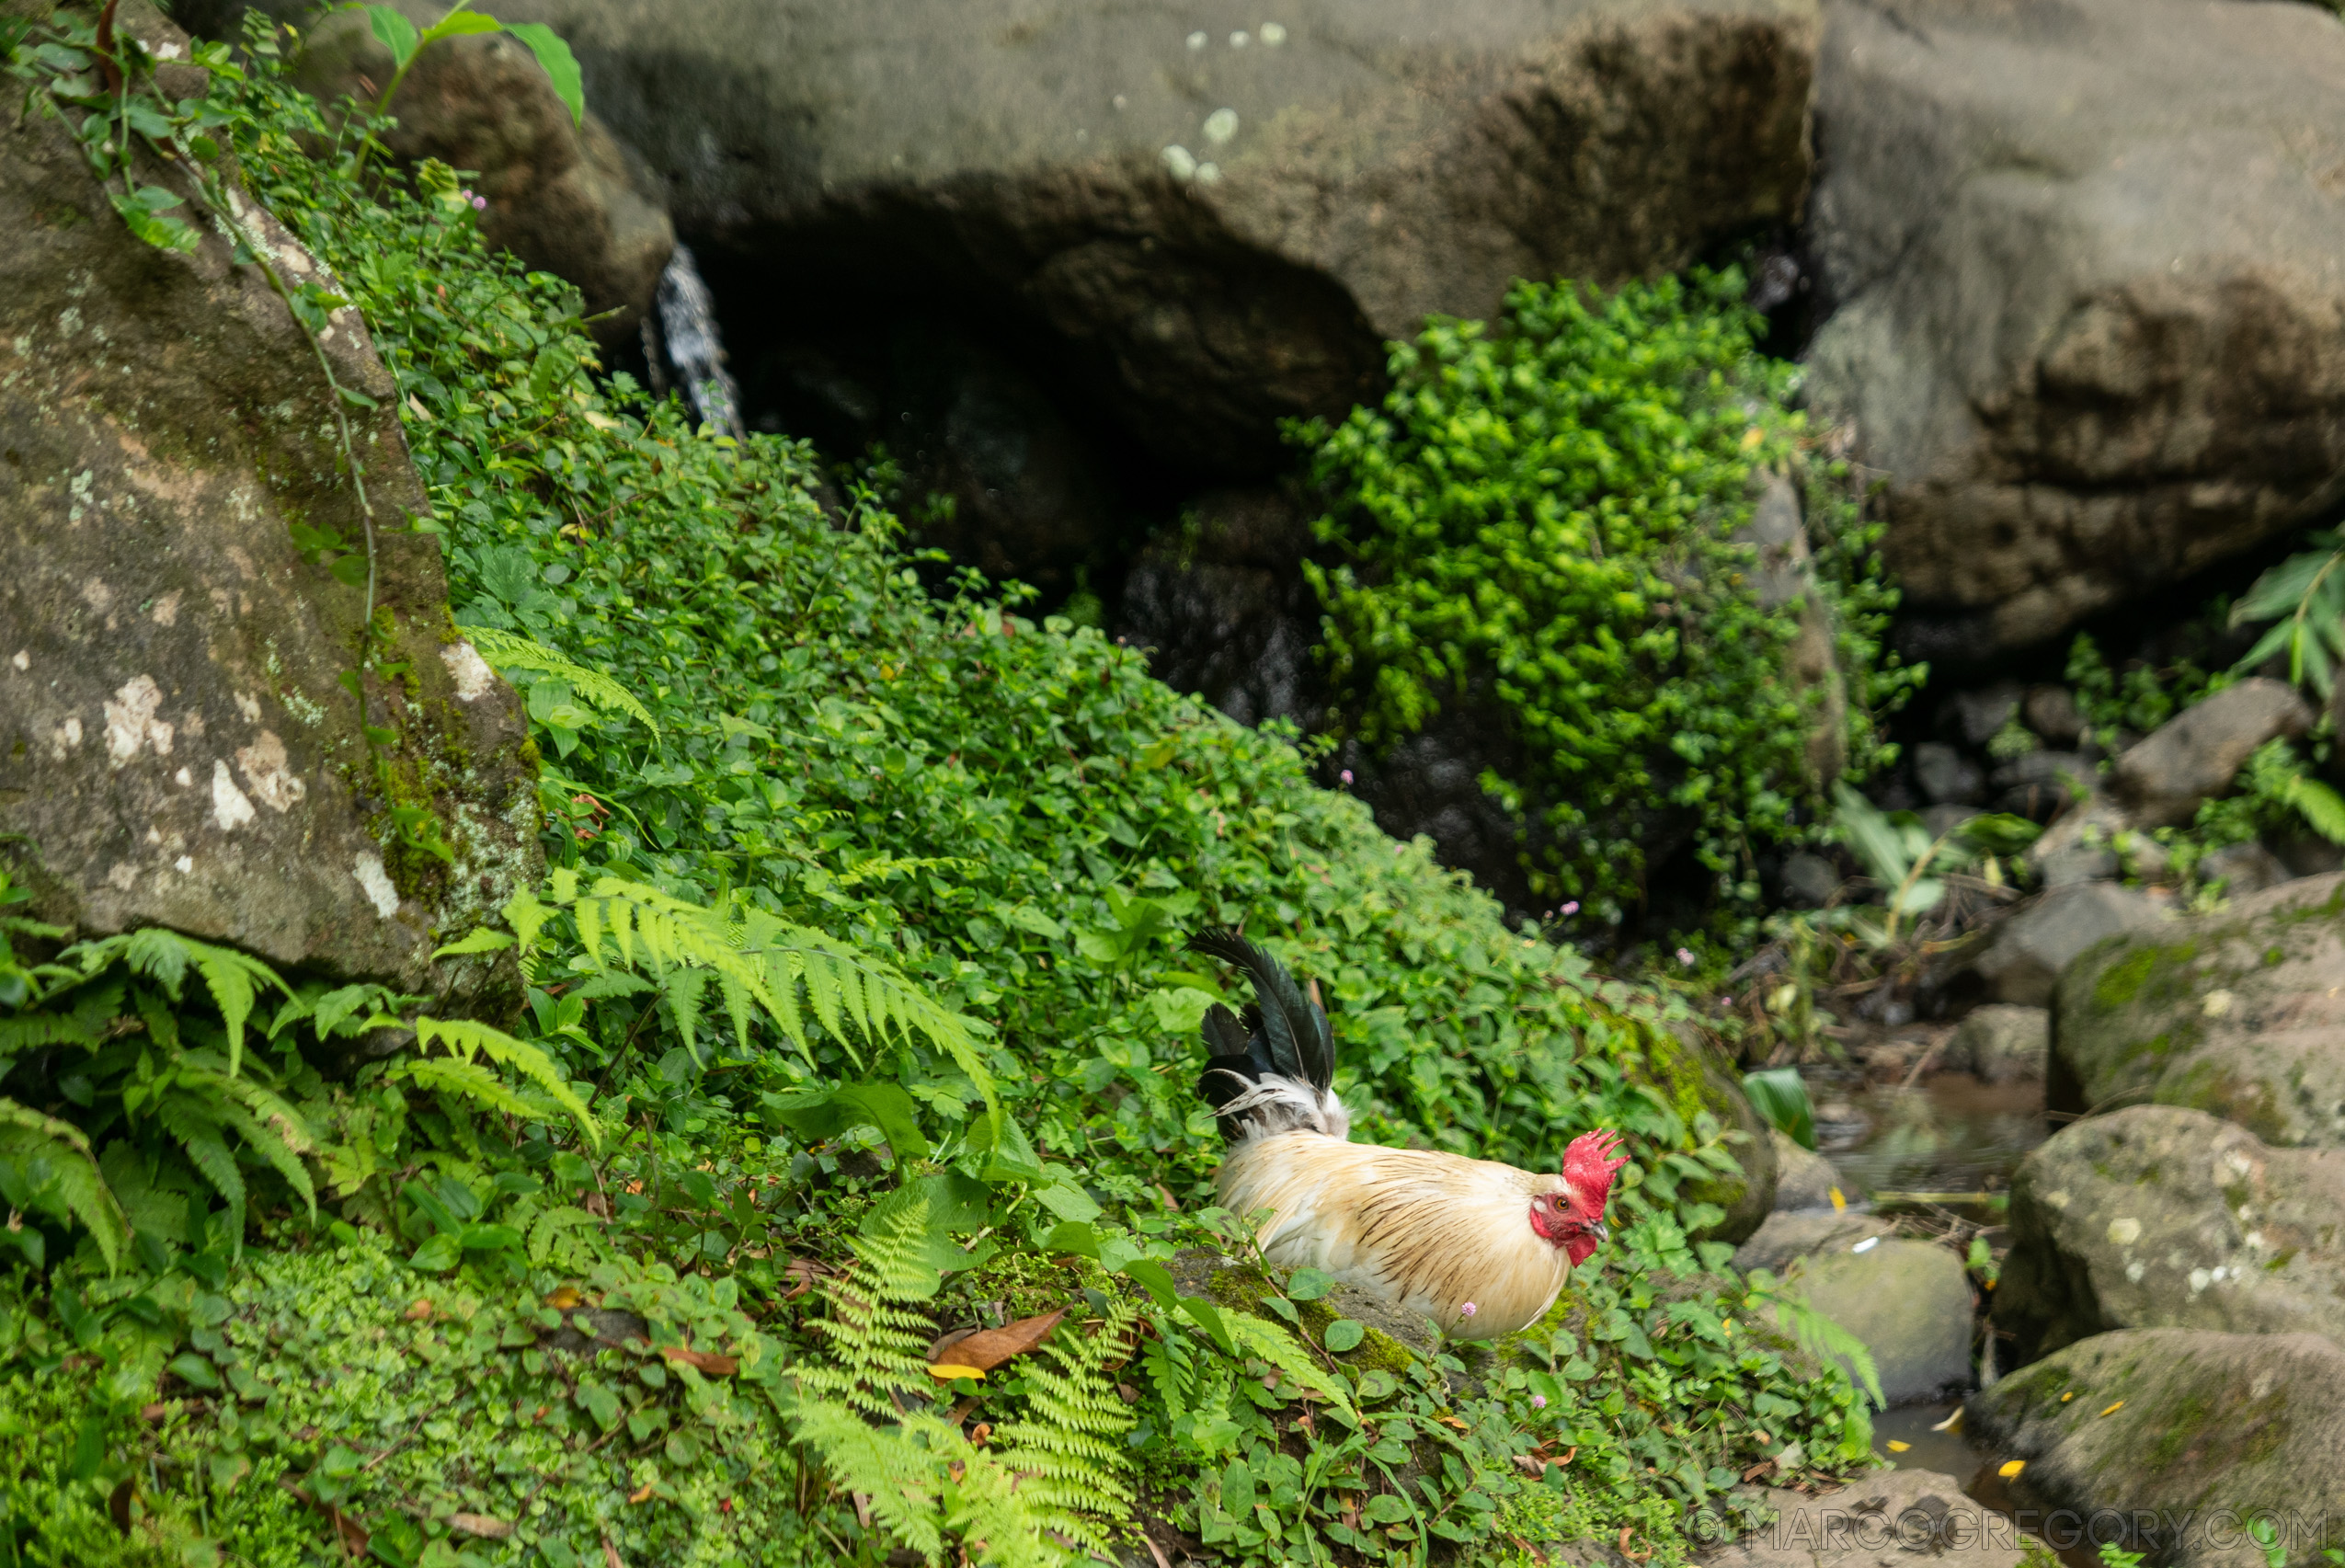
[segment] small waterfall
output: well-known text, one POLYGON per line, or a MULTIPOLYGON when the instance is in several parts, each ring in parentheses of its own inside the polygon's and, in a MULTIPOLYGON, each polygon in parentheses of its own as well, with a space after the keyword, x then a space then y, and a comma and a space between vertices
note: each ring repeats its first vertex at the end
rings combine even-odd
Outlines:
POLYGON ((701 420, 739 438, 743 433, 738 386, 725 367, 726 357, 715 315, 713 300, 687 246, 678 242, 659 280, 652 312, 643 322, 646 352, 653 373, 655 391, 665 391, 669 376, 680 386, 701 420))

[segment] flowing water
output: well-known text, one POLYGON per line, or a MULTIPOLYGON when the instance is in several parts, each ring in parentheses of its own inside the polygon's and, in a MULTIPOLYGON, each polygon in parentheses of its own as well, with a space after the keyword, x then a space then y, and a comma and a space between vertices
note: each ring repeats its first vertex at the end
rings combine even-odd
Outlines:
POLYGON ((658 282, 652 315, 644 323, 646 352, 655 372, 672 375, 701 420, 738 437, 743 433, 738 386, 725 367, 726 357, 715 315, 714 299, 698 271, 690 247, 678 243, 658 282))
POLYGON ((1856 1192, 1968 1194, 2003 1191, 2019 1160, 2048 1137, 2041 1082, 2025 1081, 1989 1085, 1965 1072, 1934 1073, 1916 1085, 1875 1084, 1837 1096, 1859 1114, 1851 1124, 1819 1123, 1819 1147, 1856 1192))

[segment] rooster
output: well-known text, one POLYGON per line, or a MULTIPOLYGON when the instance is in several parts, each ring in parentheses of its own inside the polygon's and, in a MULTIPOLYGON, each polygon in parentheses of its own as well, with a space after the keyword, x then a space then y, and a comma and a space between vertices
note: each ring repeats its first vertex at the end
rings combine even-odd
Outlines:
POLYGON ((1241 1019, 1218 1003, 1204 1015, 1202 1033, 1209 1056, 1197 1090, 1212 1105, 1230 1150, 1216 1182, 1222 1205, 1241 1218, 1272 1211, 1259 1241, 1267 1261, 1281 1267, 1313 1266, 1433 1321, 1453 1338, 1495 1338, 1533 1323, 1551 1306, 1567 1275, 1608 1238, 1604 1219, 1616 1169, 1627 1162, 1612 1132, 1585 1133, 1566 1146, 1560 1174, 1543 1174, 1448 1153, 1352 1143, 1348 1114, 1332 1092, 1333 1039, 1325 1013, 1273 956, 1235 933, 1208 931, 1191 939, 1190 949, 1237 966, 1250 976, 1256 1001, 1241 1019))

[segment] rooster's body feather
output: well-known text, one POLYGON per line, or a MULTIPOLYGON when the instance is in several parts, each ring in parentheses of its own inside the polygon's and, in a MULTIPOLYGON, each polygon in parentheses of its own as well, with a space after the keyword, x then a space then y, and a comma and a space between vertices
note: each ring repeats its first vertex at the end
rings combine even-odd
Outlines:
POLYGON ((1218 1005, 1207 1012, 1202 1030, 1210 1055, 1198 1090, 1213 1104, 1230 1149, 1216 1181, 1222 1205, 1241 1218, 1270 1211, 1259 1239, 1265 1258, 1279 1267, 1312 1266, 1386 1299, 1405 1312, 1431 1318, 1453 1337, 1495 1337, 1535 1322, 1554 1301, 1571 1268, 1600 1242, 1613 1167, 1608 1135, 1588 1135, 1573 1142, 1561 1174, 1544 1174, 1443 1152, 1350 1143, 1348 1116, 1333 1092, 1333 1035, 1323 1013, 1270 955, 1232 933, 1205 933, 1191 946, 1246 969, 1259 999, 1241 1020, 1218 1005))

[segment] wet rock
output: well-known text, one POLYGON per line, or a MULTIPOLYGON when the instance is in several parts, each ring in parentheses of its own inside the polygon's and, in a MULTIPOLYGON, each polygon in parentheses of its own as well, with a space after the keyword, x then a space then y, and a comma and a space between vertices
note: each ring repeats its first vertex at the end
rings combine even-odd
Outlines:
POLYGON ((2117 877, 2122 868, 2116 836, 2130 830, 2133 823, 2123 808, 2104 794, 2095 792, 2064 811, 2026 851, 2026 860, 2046 889, 2117 877))
POLYGON ((837 277, 915 292, 946 287, 987 315, 1014 315, 1065 351, 1070 372, 1161 456, 1203 473, 1251 479, 1283 463, 1278 418, 1345 410, 1381 386, 1388 338, 1414 337, 1428 312, 1489 317, 1516 277, 1622 280, 1681 266, 1715 235, 1793 215, 1809 177, 1806 119, 1816 13, 1800 0, 1508 3, 1453 13, 1401 0, 1309 6, 1280 21, 1089 0, 1039 11, 1021 0, 899 0, 795 7, 757 27, 724 11, 594 0, 508 0, 499 17, 553 23, 580 56, 593 107, 657 168, 704 262, 728 249, 803 294, 837 277))
MULTIPOLYGON (((1914 1468, 1863 1474, 1849 1484, 1819 1494, 1787 1488, 1767 1488, 1764 1495, 1776 1513, 1776 1522, 1696 1556, 1704 1568, 2017 1568, 2023 1557, 2017 1529, 1968 1497, 1960 1480, 1914 1468)), ((1577 1565, 1588 1560, 1575 1554, 1566 1560, 1577 1565)))
POLYGON ((1795 1213, 1830 1209, 1832 1192, 1843 1185, 1837 1172, 1825 1157, 1802 1147, 1779 1130, 1770 1129, 1778 1173, 1774 1202, 1774 1213, 1795 1213))
POLYGON ((1148 650, 1152 673, 1176 689, 1195 693, 1242 724, 1256 725, 1274 716, 1303 721, 1316 714, 1314 649, 1319 606, 1299 567, 1311 538, 1304 511, 1295 498, 1280 488, 1214 491, 1195 501, 1177 528, 1146 548, 1127 577, 1117 631, 1127 641, 1148 650))
MULTIPOLYGON (((2259 1514, 2306 1521, 2345 1519, 2345 1350, 2327 1337, 2306 1333, 2239 1334, 2174 1328, 2100 1333, 2007 1377, 1965 1402, 1965 1430, 1998 1457, 2021 1460, 2026 1468, 2008 1484, 2015 1507, 2062 1511, 2138 1531, 2126 1544, 2180 1568, 2265 1568, 2262 1551, 2247 1534, 2244 1521, 2259 1514)), ((2285 1560, 2301 1567, 2321 1560, 2317 1527, 2290 1539, 2285 1560)))
POLYGON ((2111 791, 2141 824, 2151 828, 2189 823, 2202 801, 2225 793, 2248 756, 2265 742, 2280 737, 2299 738, 2311 727, 2312 707, 2288 683, 2260 677, 2244 680, 2201 701, 2164 725, 2118 759, 2110 779, 2111 791))
POLYGON ((2021 710, 2025 724, 2050 747, 2060 749, 2076 748, 2085 732, 2085 719, 2075 696, 2067 688, 2049 685, 2030 688, 2021 710))
MULTIPOLYGON (((367 530, 353 490, 335 475, 334 400, 304 335, 255 267, 232 264, 229 243, 206 225, 192 255, 159 252, 129 235, 61 122, 27 116, 0 128, 0 854, 36 898, 26 913, 93 937, 155 924, 246 950, 280 967, 369 980, 493 1012, 520 1000, 512 965, 476 957, 434 965, 430 954, 542 874, 533 771, 519 700, 455 635, 436 540, 404 527, 429 509, 392 408, 397 394, 355 309, 335 313, 323 345, 340 382, 381 404, 349 414, 378 521, 378 594, 406 679, 368 681, 364 722, 394 732, 390 761, 454 846, 452 866, 395 841, 356 704, 340 683, 360 641, 365 595, 303 559, 287 530, 293 520, 361 546, 367 530)), ((252 242, 296 280, 323 269, 278 223, 246 200, 241 219, 252 242)), ((144 7, 127 7, 124 23, 157 43, 186 40, 144 7)), ((179 182, 158 166, 143 177, 168 188, 179 182)))
MULTIPOLYGON (((408 163, 432 158, 477 176, 475 188, 489 203, 479 222, 487 243, 578 286, 589 315, 616 312, 592 327, 606 344, 633 342, 676 240, 651 172, 591 112, 575 123, 529 49, 509 36, 492 34, 446 40, 418 55, 391 108, 399 123, 383 138, 392 154, 408 163)), ((357 10, 330 14, 306 31, 296 77, 325 104, 337 103, 347 92, 372 103, 392 75, 391 57, 357 10)), ((447 7, 436 0, 392 0, 419 29, 436 22, 447 7)))
POLYGON ((2345 874, 2299 880, 2232 902, 2221 911, 2132 929, 2078 960, 2059 980, 2047 1099, 2054 1111, 2142 1101, 2195 1107, 2245 1126, 2269 1143, 2345 1148, 2345 874))
POLYGON ((2345 1149, 2273 1149, 2242 1128, 2202 1112, 2168 1106, 2135 1106, 2071 1124, 2026 1157, 2013 1178, 2010 1215, 2012 1243, 1993 1303, 1996 1326, 2017 1333, 2023 1359, 2110 1329, 2167 1327, 2269 1333, 2316 1332, 2345 1344, 2345 1245, 2337 1228, 2345 1208, 2345 1149))
POLYGON ((2250 841, 2226 846, 2200 860, 2196 874, 2204 882, 2221 882, 2225 897, 2237 898, 2261 892, 2292 879, 2290 869, 2270 850, 2258 841, 2250 841))
POLYGON ((1940 728, 1957 735, 1971 749, 1982 748, 2018 714, 2025 691, 2017 681, 2003 681, 1980 689, 1955 693, 1940 709, 1939 718, 1940 728))
POLYGON ((2295 527, 2345 463, 2345 278, 2330 269, 2345 244, 2345 217, 2326 183, 2345 145, 2330 109, 2345 59, 2345 31, 2319 10, 2243 6, 2221 0, 2023 0, 1990 6, 1944 0, 1889 8, 1844 0, 1828 6, 1815 112, 1829 140, 1809 230, 1825 289, 1840 303, 1810 348, 1811 395, 1821 415, 1854 420, 1865 461, 1890 475, 1883 555, 1900 580, 1916 652, 1970 659, 2052 638, 2097 611, 2134 599, 2295 527), (2271 151, 2310 134, 2301 158, 2271 151))
POLYGON ((1978 1007, 1963 1018, 1947 1046, 1942 1061, 1948 1068, 1970 1072, 1990 1084, 2045 1076, 2052 1019, 2046 1008, 1997 1003, 1978 1007))
POLYGON ((1916 781, 1925 796, 1934 803, 1976 806, 1985 802, 1986 779, 1984 769, 1952 746, 1938 742, 1922 742, 1914 748, 1913 763, 1916 781))
POLYGON ((1995 1001, 2038 1007, 2051 1001, 2056 981, 2071 961, 2092 945, 2118 933, 2158 925, 2168 920, 2168 910, 2140 893, 2110 883, 2100 882, 2054 888, 1996 924, 1972 967, 1995 1001))
POLYGON ((1787 1276, 1817 1310, 1861 1340, 1873 1357, 1883 1394, 1892 1404, 1928 1400, 1965 1387, 1971 1382, 1972 1292, 1962 1261, 1944 1246, 1894 1236, 1892 1227, 1874 1218, 1840 1215, 1793 1216, 1778 1213, 1735 1256, 1738 1268, 1767 1267, 1787 1276))

